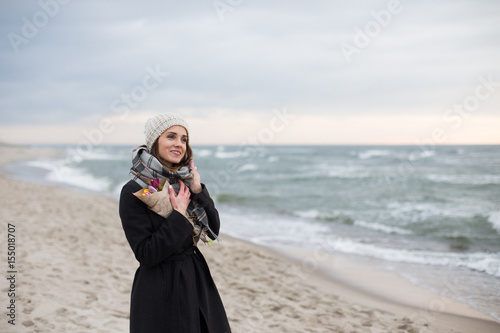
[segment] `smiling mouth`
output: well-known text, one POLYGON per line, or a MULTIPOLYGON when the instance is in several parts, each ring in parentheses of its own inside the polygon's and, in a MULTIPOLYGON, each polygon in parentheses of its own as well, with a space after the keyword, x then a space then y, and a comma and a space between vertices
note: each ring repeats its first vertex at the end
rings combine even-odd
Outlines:
POLYGON ((181 154, 181 152, 180 151, 174 150, 175 151, 171 151, 171 153, 177 156, 180 156, 181 154))

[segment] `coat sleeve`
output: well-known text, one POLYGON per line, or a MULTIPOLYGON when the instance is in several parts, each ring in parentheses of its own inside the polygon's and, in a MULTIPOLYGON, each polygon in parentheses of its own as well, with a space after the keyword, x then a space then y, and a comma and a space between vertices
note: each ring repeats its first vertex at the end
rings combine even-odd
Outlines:
POLYGON ((120 197, 119 212, 125 234, 137 260, 146 267, 150 267, 160 263, 180 249, 182 244, 191 233, 193 229, 189 221, 181 214, 175 210, 165 219, 159 216, 157 217, 164 220, 159 227, 155 230, 147 207, 144 203, 134 196, 133 193, 141 188, 137 183, 137 188, 129 183, 123 187, 120 197))
POLYGON ((204 184, 200 184, 202 185, 202 191, 199 193, 191 195, 191 200, 193 200, 199 204, 205 209, 209 223, 210 229, 217 235, 219 235, 220 223, 219 215, 217 209, 216 211, 215 205, 213 200, 210 196, 208 191, 204 184))

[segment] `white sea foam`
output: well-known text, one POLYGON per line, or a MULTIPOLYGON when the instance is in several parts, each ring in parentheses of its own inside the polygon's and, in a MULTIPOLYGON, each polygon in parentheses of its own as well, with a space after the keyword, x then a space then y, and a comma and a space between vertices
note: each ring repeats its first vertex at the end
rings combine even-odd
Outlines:
POLYGON ((486 273, 500 278, 500 255, 497 253, 461 253, 441 252, 419 251, 404 249, 383 248, 375 245, 359 243, 349 239, 337 238, 330 237, 324 244, 323 248, 333 252, 337 251, 345 253, 367 256, 382 259, 389 261, 452 267, 463 267, 486 273))
POLYGON ((248 151, 244 150, 238 150, 234 151, 228 151, 230 152, 222 151, 218 151, 215 153, 215 157, 219 159, 229 159, 243 157, 248 157, 249 153, 248 151))
POLYGON ((315 165, 311 170, 309 167, 304 167, 304 174, 309 174, 314 177, 321 176, 326 176, 331 178, 352 179, 360 179, 370 177, 370 173, 362 166, 351 166, 337 165, 333 165, 325 163, 315 165))
POLYGON ((77 167, 71 166, 71 162, 64 160, 37 160, 28 162, 29 166, 47 170, 46 180, 50 182, 69 185, 93 191, 99 191, 104 192, 108 191, 111 185, 111 181, 105 177, 99 178, 92 175, 83 169, 77 167))
POLYGON ((105 192, 110 188, 111 182, 106 178, 98 178, 93 176, 85 171, 81 169, 74 168, 68 167, 61 167, 58 172, 52 172, 48 174, 47 178, 51 181, 58 182, 82 188, 93 191, 100 191, 105 192))
POLYGON ((81 152, 73 149, 67 149, 67 159, 72 160, 78 161, 83 160, 118 160, 129 159, 132 153, 125 155, 113 152, 109 150, 103 149, 95 149, 91 151, 85 151, 81 152))
POLYGON ((309 246, 314 245, 318 235, 327 234, 330 227, 321 223, 314 223, 288 217, 284 217, 270 213, 265 215, 267 217, 249 212, 243 214, 237 210, 225 207, 227 209, 219 209, 219 213, 224 221, 222 232, 260 244, 271 246, 292 244, 295 246, 309 246))
MULTIPOLYGON (((223 208, 220 213, 225 222, 223 231, 233 236, 246 239, 259 244, 271 246, 292 246, 318 248, 331 252, 339 252, 364 256, 395 262, 442 266, 455 268, 462 267, 486 273, 493 276, 500 277, 500 253, 459 253, 436 251, 426 251, 392 248, 388 248, 340 237, 332 236, 328 226, 321 223, 314 223, 267 214, 265 219, 260 216, 253 216, 253 214, 243 214, 223 208)), ((315 217, 320 213, 316 210, 302 211, 302 217, 315 217)), ((358 225, 363 223, 357 222, 358 225)))
POLYGON ((193 154, 195 158, 197 157, 201 157, 201 158, 210 156, 212 155, 212 151, 208 149, 194 149, 193 154))
POLYGON ((355 168, 345 167, 336 166, 327 172, 328 177, 335 178, 354 179, 368 178, 370 175, 368 172, 360 170, 359 168, 355 168))
POLYGON ((392 154, 392 152, 388 150, 383 150, 371 149, 373 150, 369 150, 361 152, 357 154, 359 159, 368 159, 374 157, 381 157, 388 156, 392 154))
POLYGON ((402 202, 392 202, 387 205, 387 210, 391 216, 402 222, 404 221, 412 223, 423 221, 435 216, 441 216, 463 218, 471 218, 479 212, 468 206, 454 206, 450 208, 437 206, 435 203, 424 203, 402 202))
POLYGON ((238 172, 251 171, 259 169, 257 168, 259 167, 255 164, 243 164, 238 170, 238 172))
POLYGON ((355 220, 354 225, 378 231, 389 234, 391 234, 408 235, 412 233, 411 231, 396 227, 383 224, 379 223, 371 222, 371 223, 363 221, 356 221, 355 220))
POLYGON ((429 203, 395 202, 387 204, 387 208, 390 215, 400 221, 417 222, 428 219, 433 216, 442 215, 443 212, 434 205, 429 203))
POLYGON ((63 162, 60 160, 56 161, 50 160, 41 159, 39 160, 28 161, 27 164, 29 166, 42 169, 44 170, 51 171, 59 164, 63 162))
POLYGON ((436 155, 436 152, 433 150, 424 150, 415 153, 411 153, 408 157, 408 158, 410 161, 414 161, 422 159, 431 157, 436 155))
POLYGON ((500 233, 500 211, 492 213, 491 213, 488 218, 488 222, 490 222, 495 229, 500 233))
POLYGON ((444 183, 457 184, 461 185, 464 184, 477 185, 496 184, 500 184, 500 175, 455 175, 435 174, 431 174, 426 176, 427 179, 438 183, 444 183))
POLYGON ((318 209, 312 209, 310 210, 303 210, 295 211, 294 214, 295 215, 299 217, 311 219, 316 219, 320 217, 321 215, 318 209))

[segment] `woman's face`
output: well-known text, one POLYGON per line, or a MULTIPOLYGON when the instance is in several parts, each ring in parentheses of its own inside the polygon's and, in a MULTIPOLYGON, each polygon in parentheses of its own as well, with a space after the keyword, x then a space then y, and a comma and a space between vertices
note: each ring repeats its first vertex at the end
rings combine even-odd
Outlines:
POLYGON ((174 164, 178 164, 183 158, 186 152, 186 147, 188 139, 187 132, 185 128, 181 126, 176 125, 169 128, 164 132, 160 136, 158 140, 158 152, 161 158, 170 163, 174 164))

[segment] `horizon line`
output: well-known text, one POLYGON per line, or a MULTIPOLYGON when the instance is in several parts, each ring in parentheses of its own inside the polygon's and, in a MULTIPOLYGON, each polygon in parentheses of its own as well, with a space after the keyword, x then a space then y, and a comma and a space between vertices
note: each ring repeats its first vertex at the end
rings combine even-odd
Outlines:
MULTIPOLYGON (((412 146, 416 147, 439 146, 496 146, 500 145, 500 141, 499 143, 459 143, 441 144, 437 143, 429 144, 407 143, 309 143, 305 144, 291 143, 267 144, 251 144, 247 143, 243 144, 232 143, 228 144, 220 143, 212 143, 190 144, 194 147, 201 146, 270 146, 268 147, 279 146, 412 146)), ((76 146, 81 143, 20 143, 0 141, 0 146, 44 146, 76 146)), ((100 144, 90 144, 94 147, 105 146, 138 146, 143 145, 142 143, 138 144, 128 143, 102 143, 100 144)))

